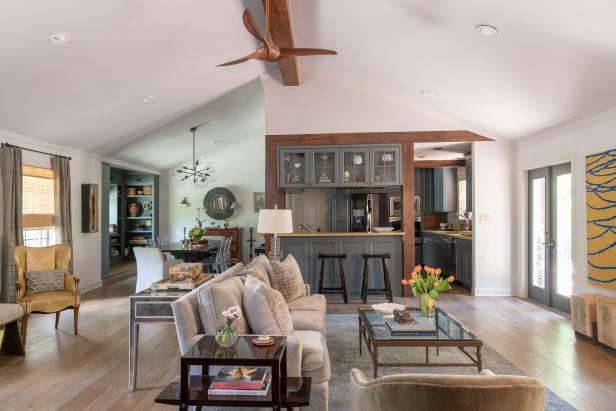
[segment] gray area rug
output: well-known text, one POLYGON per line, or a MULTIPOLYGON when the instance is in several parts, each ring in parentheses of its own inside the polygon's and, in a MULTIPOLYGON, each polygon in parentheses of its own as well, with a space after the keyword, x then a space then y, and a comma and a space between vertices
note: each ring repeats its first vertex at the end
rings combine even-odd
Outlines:
MULTIPOLYGON (((357 315, 335 315, 331 314, 326 316, 327 342, 331 363, 332 375, 329 386, 329 411, 336 411, 349 410, 349 372, 351 368, 357 368, 363 371, 367 376, 372 377, 373 370, 371 359, 363 345, 363 354, 359 356, 358 343, 358 324, 357 315)), ((526 375, 491 348, 484 345, 482 350, 483 358, 483 367, 501 375, 526 375)), ((379 376, 399 373, 468 374, 477 374, 477 369, 473 367, 415 367, 411 368, 379 368, 379 376)), ((379 353, 382 362, 395 359, 407 362, 425 362, 425 350, 421 348, 399 349, 380 349, 379 353)), ((433 348, 430 355, 430 361, 437 362, 457 362, 470 361, 465 355, 456 348, 441 348, 438 358, 433 348)), ((566 402, 548 389, 545 410, 576 410, 566 402)))

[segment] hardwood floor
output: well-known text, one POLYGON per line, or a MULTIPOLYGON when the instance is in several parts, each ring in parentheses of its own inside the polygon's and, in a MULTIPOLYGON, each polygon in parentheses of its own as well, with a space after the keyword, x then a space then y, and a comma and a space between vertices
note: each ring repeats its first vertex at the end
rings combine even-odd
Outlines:
MULTIPOLYGON (((134 278, 117 278, 106 282, 104 286, 84 295, 80 313, 80 336, 72 335, 72 312, 62 312, 59 329, 54 331, 54 316, 34 314, 30 319, 25 357, 0 357, 0 409, 5 410, 39 409, 44 410, 144 410, 148 409, 169 410, 174 408, 154 405, 153 400, 163 387, 179 373, 178 349, 174 326, 170 325, 146 325, 142 327, 137 392, 127 391, 128 373, 128 297, 134 289, 134 278)), ((521 299, 498 297, 474 297, 459 293, 445 293, 438 304, 454 313, 458 319, 483 338, 485 342, 529 375, 537 377, 556 393, 575 407, 586 410, 616 410, 616 352, 575 338, 567 318, 521 299)), ((334 313, 355 313, 356 305, 328 304, 328 311, 334 313)), ((399 299, 404 303, 415 305, 411 299, 399 299)))

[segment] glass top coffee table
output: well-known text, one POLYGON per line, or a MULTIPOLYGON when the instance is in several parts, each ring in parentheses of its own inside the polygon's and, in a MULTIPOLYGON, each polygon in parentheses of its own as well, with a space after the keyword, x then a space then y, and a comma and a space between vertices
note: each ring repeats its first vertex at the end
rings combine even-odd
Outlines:
MULTIPOLYGON (((359 351, 362 355, 362 337, 365 343, 373 362, 374 372, 374 378, 377 378, 378 367, 414 367, 418 366, 435 367, 469 366, 478 368, 478 372, 482 371, 481 352, 484 342, 470 331, 466 329, 456 320, 444 310, 437 308, 434 319, 437 331, 434 335, 402 335, 392 336, 385 324, 385 316, 370 308, 358 308, 359 330, 359 351), (390 347, 407 348, 416 347, 425 348, 425 362, 419 363, 403 363, 379 362, 379 347, 390 347), (469 358, 470 362, 450 363, 431 363, 429 357, 429 347, 435 347, 438 356, 440 347, 455 347, 459 349, 469 358), (469 348, 476 348, 475 356, 465 350, 469 348)), ((416 309, 406 307, 411 311, 419 311, 416 309)))

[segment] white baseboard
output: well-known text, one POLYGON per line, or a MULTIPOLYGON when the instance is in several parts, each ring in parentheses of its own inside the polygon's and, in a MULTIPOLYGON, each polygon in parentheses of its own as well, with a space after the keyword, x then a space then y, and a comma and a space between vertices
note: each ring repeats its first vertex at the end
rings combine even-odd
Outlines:
POLYGON ((102 286, 103 285, 102 281, 98 281, 92 284, 80 284, 79 286, 79 290, 81 294, 83 294, 93 290, 102 286))
POLYGON ((474 295, 477 296, 512 296, 513 294, 512 289, 510 288, 478 288, 474 289, 474 295))

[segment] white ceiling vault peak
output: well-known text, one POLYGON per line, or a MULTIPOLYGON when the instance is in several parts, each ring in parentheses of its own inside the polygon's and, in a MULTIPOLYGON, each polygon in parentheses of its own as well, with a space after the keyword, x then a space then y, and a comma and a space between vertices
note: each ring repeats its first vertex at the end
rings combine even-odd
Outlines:
MULTIPOLYGON (((375 6, 374 0, 289 0, 295 46, 337 49, 338 55, 299 58, 302 81, 307 85, 313 72, 360 87, 363 92, 465 128, 486 136, 514 139, 616 107, 616 23, 616 2, 609 0, 520 0, 513 2, 505 0, 382 0, 375 6), (477 24, 491 24, 499 30, 498 36, 482 36, 475 31, 477 24), (435 94, 433 98, 421 97, 420 90, 435 94)), ((214 66, 254 49, 256 42, 243 26, 241 17, 245 6, 250 8, 259 24, 263 23, 261 0, 185 0, 177 3, 164 0, 69 0, 41 1, 3 0, 0 5, 0 128, 62 145, 103 154, 108 150, 115 150, 135 138, 266 73, 273 66, 251 61, 230 68, 214 66), (71 40, 63 44, 51 44, 48 39, 53 33, 67 33, 71 40), (144 96, 157 96, 151 103, 141 103, 144 96)))

